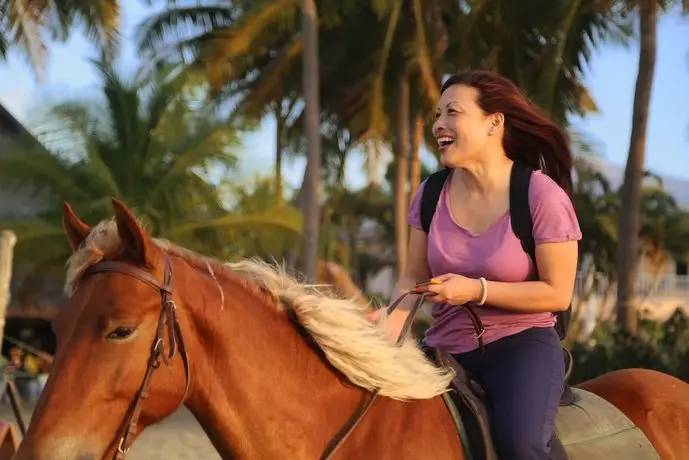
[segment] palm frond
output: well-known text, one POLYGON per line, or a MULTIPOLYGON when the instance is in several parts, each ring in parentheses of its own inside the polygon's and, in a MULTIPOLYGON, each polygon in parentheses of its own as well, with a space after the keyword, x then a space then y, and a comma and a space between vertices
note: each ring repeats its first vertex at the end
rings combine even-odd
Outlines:
POLYGON ((137 27, 135 39, 138 50, 149 62, 189 62, 198 56, 200 45, 206 41, 211 32, 233 25, 240 10, 232 1, 205 1, 198 5, 190 6, 179 6, 169 7, 159 13, 149 17, 137 27))
POLYGON ((245 215, 233 215, 181 224, 169 230, 171 235, 179 235, 189 232, 209 228, 221 228, 234 230, 243 229, 251 229, 257 227, 279 229, 292 232, 296 235, 300 235, 302 230, 303 221, 301 213, 296 209, 288 207, 283 208, 261 213, 245 215))
POLYGON ((70 177, 71 169, 68 163, 50 153, 38 148, 31 150, 21 148, 4 152, 0 157, 0 183, 10 191, 24 190, 35 196, 48 191, 52 194, 56 194, 76 200, 84 200, 89 198, 88 193, 76 184, 70 177))
POLYGON ((371 113, 370 117, 369 138, 375 138, 384 133, 387 125, 384 107, 384 87, 386 71, 393 43, 394 37, 401 14, 402 4, 402 0, 394 0, 394 5, 391 10, 389 17, 379 65, 372 92, 370 107, 371 113))
POLYGON ((43 77, 44 64, 47 53, 46 40, 45 35, 47 31, 45 27, 46 16, 48 12, 47 3, 28 0, 5 1, 2 28, 9 32, 7 41, 18 46, 27 58, 32 68, 36 73, 40 81, 43 77))
POLYGON ((58 19, 63 25, 72 26, 79 24, 83 26, 85 37, 101 51, 103 59, 111 62, 119 51, 121 37, 119 32, 121 16, 120 2, 115 0, 54 0, 60 17, 58 19))

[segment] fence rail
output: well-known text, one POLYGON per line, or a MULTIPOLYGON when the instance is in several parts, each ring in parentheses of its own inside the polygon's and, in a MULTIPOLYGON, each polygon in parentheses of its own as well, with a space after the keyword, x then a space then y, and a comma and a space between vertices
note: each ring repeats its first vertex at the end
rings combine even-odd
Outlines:
MULTIPOLYGON (((689 275, 664 275, 660 276, 646 275, 641 275, 637 277, 635 288, 637 297, 654 298, 684 298, 689 303, 689 275)), ((575 296, 580 296, 589 290, 589 286, 594 289, 591 295, 598 296, 602 296, 606 295, 606 290, 609 296, 616 296, 616 287, 609 291, 609 284, 605 278, 599 274, 594 277, 587 280, 584 276, 577 276, 575 287, 575 296)))

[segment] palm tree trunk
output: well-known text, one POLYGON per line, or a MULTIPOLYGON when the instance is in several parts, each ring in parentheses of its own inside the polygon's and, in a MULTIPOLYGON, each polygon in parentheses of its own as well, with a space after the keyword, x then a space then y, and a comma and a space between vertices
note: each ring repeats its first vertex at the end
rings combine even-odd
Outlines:
POLYGON ((303 67, 303 91, 305 103, 304 113, 305 127, 307 142, 307 168, 305 176, 305 183, 306 187, 304 213, 304 226, 302 250, 302 261, 304 275, 312 281, 316 280, 319 242, 319 208, 318 197, 321 168, 320 107, 319 92, 318 30, 317 12, 315 0, 302 0, 303 67))
POLYGON ((283 147, 283 136, 282 136, 284 121, 281 116, 279 104, 275 111, 276 125, 276 141, 275 164, 275 204, 278 209, 283 208, 284 203, 282 173, 283 147))
POLYGON ((409 203, 416 193, 421 181, 421 161, 420 157, 421 153, 421 145, 423 137, 423 117, 418 113, 414 118, 414 130, 412 140, 410 170, 410 180, 409 203))
POLYGON ((395 152, 396 160, 395 189, 395 232, 396 250, 397 272, 398 276, 405 272, 408 246, 407 205, 407 191, 409 163, 410 115, 410 94, 409 79, 408 75, 402 75, 399 81, 398 99, 399 103, 397 110, 398 114, 395 152))
POLYGON ((639 65, 634 98, 632 125, 629 150, 622 191, 620 216, 619 220, 618 273, 617 323, 632 334, 636 334, 638 322, 637 312, 634 303, 635 282, 638 260, 640 214, 640 193, 645 159, 646 137, 650 99, 655 69, 657 33, 657 8, 656 0, 642 0, 639 7, 640 42, 639 65))

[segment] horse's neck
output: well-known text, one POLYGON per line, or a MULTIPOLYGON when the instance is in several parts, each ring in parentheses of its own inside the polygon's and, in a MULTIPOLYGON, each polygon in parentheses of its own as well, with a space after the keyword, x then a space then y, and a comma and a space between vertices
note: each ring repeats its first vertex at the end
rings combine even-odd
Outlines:
POLYGON ((195 305, 192 321, 194 332, 191 361, 194 385, 187 404, 223 458, 317 458, 335 428, 343 422, 343 414, 354 410, 361 394, 359 390, 344 386, 299 336, 285 314, 231 280, 218 277, 224 293, 224 310, 220 305, 220 293, 215 283, 201 276, 191 284, 195 293, 204 292, 204 305, 195 305))
MULTIPOLYGON (((364 394, 362 390, 342 381, 318 356, 297 332, 285 313, 233 281, 218 276, 224 295, 224 309, 221 309, 220 290, 213 279, 200 275, 186 286, 201 305, 195 305, 192 319, 193 341, 190 347, 193 385, 187 404, 223 458, 319 458, 325 447, 356 410, 364 394)), ((338 452, 350 458, 371 459, 388 456, 463 459, 461 444, 442 400, 402 402, 380 397, 338 452)))

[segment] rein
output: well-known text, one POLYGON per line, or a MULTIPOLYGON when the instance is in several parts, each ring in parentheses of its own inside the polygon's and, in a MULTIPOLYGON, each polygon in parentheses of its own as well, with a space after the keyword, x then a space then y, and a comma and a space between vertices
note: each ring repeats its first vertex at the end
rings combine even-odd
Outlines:
POLYGON ((179 349, 184 364, 186 384, 183 398, 179 405, 183 404, 187 397, 190 386, 190 373, 189 360, 176 314, 176 305, 172 298, 173 288, 172 284, 173 274, 169 255, 165 252, 165 267, 164 282, 162 283, 149 273, 132 265, 123 262, 113 261, 104 261, 96 263, 86 270, 86 274, 109 273, 118 273, 131 276, 147 284, 160 293, 161 297, 161 309, 156 332, 151 348, 146 371, 141 385, 129 411, 122 424, 123 433, 120 438, 113 460, 124 460, 134 442, 138 429, 138 423, 144 402, 149 395, 148 391, 152 375, 160 367, 161 361, 168 367, 179 349), (165 347, 165 332, 166 328, 169 341, 166 354, 165 347))
MULTIPOLYGON (((379 394, 379 390, 375 390, 369 394, 364 394, 359 405, 347 421, 329 443, 320 458, 320 460, 330 460, 338 449, 355 429, 366 414, 379 394)), ((397 346, 401 345, 405 337, 408 333, 419 310, 428 295, 435 295, 431 292, 424 292, 419 295, 412 307, 395 342, 397 346)), ((411 294, 419 294, 412 290, 404 293, 387 308, 386 315, 390 315, 407 296, 411 294)))
MULTIPOLYGON (((173 290, 173 273, 169 255, 164 253, 165 268, 164 279, 162 283, 148 272, 125 262, 111 261, 101 261, 88 268, 85 274, 118 273, 133 277, 157 290, 161 296, 161 310, 155 337, 152 344, 147 367, 141 386, 121 427, 124 431, 119 440, 113 460, 124 460, 135 440, 138 429, 138 423, 144 403, 147 398, 152 375, 160 367, 161 361, 168 367, 179 349, 184 364, 186 385, 184 395, 178 407, 185 403, 190 387, 190 365, 180 326, 176 314, 176 305, 172 298, 173 290), (166 329, 169 342, 165 352, 165 333, 166 329)), ((328 444, 319 460, 330 460, 361 421, 377 398, 379 390, 364 394, 359 405, 346 422, 328 444)), ((385 309, 389 316, 409 294, 419 294, 406 319, 395 343, 399 347, 408 333, 419 310, 428 295, 433 293, 418 293, 412 290, 404 293, 385 309)), ((295 312, 291 311, 293 322, 300 327, 295 312)), ((310 336, 304 329, 305 335, 310 336)))

